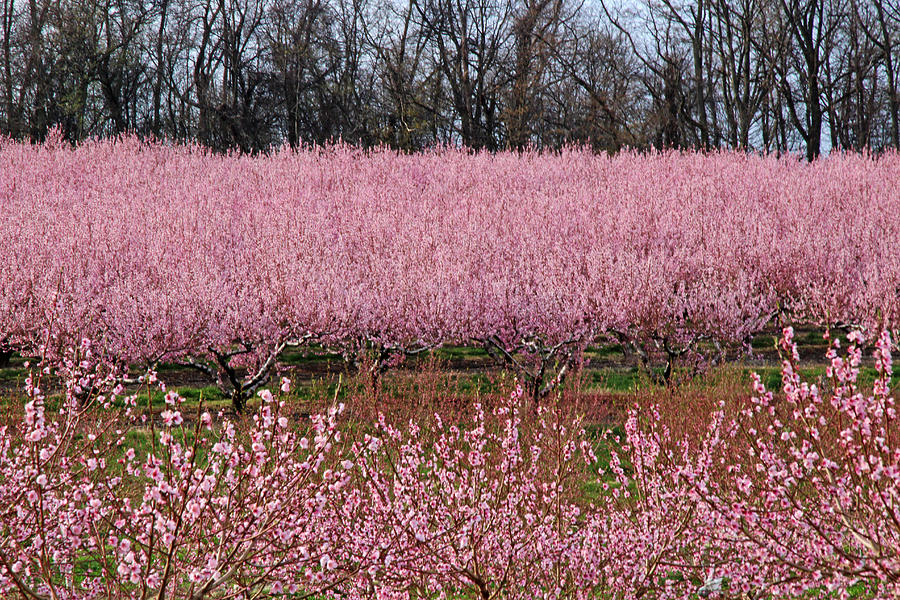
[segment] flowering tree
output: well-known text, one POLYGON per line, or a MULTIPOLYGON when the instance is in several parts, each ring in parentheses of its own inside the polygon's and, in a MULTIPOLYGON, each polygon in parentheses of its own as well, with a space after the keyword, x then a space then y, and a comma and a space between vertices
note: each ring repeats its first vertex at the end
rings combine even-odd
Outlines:
POLYGON ((835 155, 813 164, 737 153, 621 153, 611 158, 572 148, 558 154, 526 153, 472 154, 450 148, 412 155, 337 146, 257 157, 212 155, 200 148, 146 144, 128 137, 87 143, 73 149, 61 144, 27 145, 4 141, 0 147, 0 251, 13 267, 0 274, 0 340, 31 352, 42 344, 59 352, 86 337, 121 362, 151 366, 165 360, 193 364, 219 382, 239 409, 265 382, 285 345, 311 343, 343 351, 370 350, 380 370, 404 354, 448 343, 481 344, 513 369, 534 399, 550 394, 577 362, 582 348, 613 334, 652 358, 655 350, 669 361, 708 343, 740 343, 780 312, 795 322, 896 325, 900 259, 894 240, 900 235, 899 156, 835 155))
POLYGON ((897 494, 900 487, 900 430, 890 386, 892 373, 891 338, 886 331, 875 340, 874 363, 877 374, 870 395, 859 388, 862 335, 851 332, 845 359, 838 355, 839 340, 832 341, 825 381, 815 385, 803 381, 798 371, 799 359, 791 328, 786 328, 781 342, 783 395, 772 394, 755 376, 753 401, 731 422, 721 418, 711 434, 722 439, 733 459, 726 478, 707 482, 699 497, 718 514, 729 535, 739 538, 750 551, 757 573, 745 573, 739 562, 733 565, 733 576, 741 586, 762 588, 773 594, 796 594, 815 587, 838 589, 845 596, 851 584, 864 584, 879 598, 896 597, 900 580, 900 519, 897 494))
POLYGON ((676 596, 703 581, 703 592, 727 589, 731 592, 793 597, 824 589, 846 598, 854 586, 861 587, 873 598, 894 598, 898 592, 898 478, 900 474, 900 437, 894 400, 890 393, 892 340, 887 332, 875 340, 874 360, 876 376, 870 395, 862 391, 859 382, 862 334, 850 333, 846 359, 838 355, 839 341, 833 340, 825 380, 813 385, 802 380, 798 370, 799 359, 791 327, 787 327, 780 345, 783 354, 781 395, 767 391, 758 376, 754 376, 754 398, 745 402, 723 399, 704 432, 692 439, 675 438, 654 409, 632 412, 626 425, 627 438, 622 454, 614 454, 611 467, 619 487, 611 491, 623 510, 598 512, 601 533, 612 529, 623 532, 612 541, 625 540, 619 560, 619 588, 634 591, 644 589, 640 575, 658 579, 666 568, 680 573, 669 589, 676 596))
POLYGON ((367 435, 354 446, 360 485, 347 508, 364 516, 356 522, 351 548, 369 564, 353 583, 353 597, 413 593, 426 596, 456 592, 483 598, 539 598, 587 597, 586 575, 571 553, 582 514, 577 500, 584 477, 584 461, 593 455, 576 422, 571 428, 545 411, 529 426, 521 421, 523 389, 519 386, 509 401, 488 414, 478 405, 471 428, 458 427, 435 416, 427 433, 412 421, 403 431, 379 419, 376 435, 367 435))
POLYGON ((70 381, 58 415, 51 411, 40 385, 43 374, 26 380, 28 399, 22 420, 0 428, 0 524, 0 592, 37 600, 48 598, 204 598, 266 593, 325 592, 346 578, 331 559, 338 525, 327 520, 333 499, 347 480, 350 463, 339 461, 341 440, 336 421, 340 407, 314 419, 308 437, 295 432, 281 412, 283 404, 265 390, 260 394, 263 402, 246 432, 227 420, 215 423, 208 411, 191 416, 181 413, 181 397, 169 391, 159 425, 136 409, 137 397, 121 397, 121 390, 97 387, 89 402, 77 397, 81 380, 70 381), (121 404, 114 416, 108 411, 121 404))
POLYGON ((602 493, 592 504, 579 534, 579 542, 574 548, 591 585, 609 597, 632 599, 647 597, 660 598, 685 598, 704 590, 705 585, 716 580, 724 565, 742 558, 743 547, 739 541, 719 536, 718 513, 697 500, 695 487, 715 476, 710 447, 685 438, 675 436, 655 406, 629 410, 622 439, 607 431, 605 438, 610 454, 609 468, 598 473, 602 493))

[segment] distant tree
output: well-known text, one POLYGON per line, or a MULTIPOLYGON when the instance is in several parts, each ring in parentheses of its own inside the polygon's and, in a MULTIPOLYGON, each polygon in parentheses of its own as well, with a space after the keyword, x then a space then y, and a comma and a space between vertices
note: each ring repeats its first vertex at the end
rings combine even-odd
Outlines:
POLYGON ((54 126, 70 141, 129 132, 182 141, 196 141, 217 151, 264 152, 280 145, 322 144, 339 139, 368 148, 383 143, 408 152, 447 143, 488 150, 559 147, 573 142, 590 144, 596 151, 617 151, 625 147, 737 148, 767 152, 803 151, 811 160, 826 146, 852 149, 900 147, 900 9, 885 0, 603 0, 597 7, 576 0, 81 0, 0 0, 0 132, 41 141, 54 126))

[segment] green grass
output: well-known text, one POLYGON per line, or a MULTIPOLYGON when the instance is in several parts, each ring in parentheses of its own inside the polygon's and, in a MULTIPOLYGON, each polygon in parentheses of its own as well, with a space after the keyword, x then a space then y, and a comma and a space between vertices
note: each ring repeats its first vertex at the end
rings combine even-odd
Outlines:
POLYGON ((489 355, 483 348, 476 346, 442 346, 434 351, 435 357, 439 360, 452 360, 475 359, 490 359, 489 355))
MULTIPOLYGON (((782 386, 782 376, 780 367, 772 366, 760 366, 758 367, 736 367, 749 387, 752 373, 757 373, 768 390, 778 392, 782 386)), ((802 380, 810 384, 823 385, 830 387, 830 381, 826 376, 826 366, 812 366, 810 367, 800 367, 799 372, 802 380)), ((857 386, 862 391, 871 393, 872 386, 878 375, 874 367, 870 366, 862 366, 858 377, 857 386)), ((895 389, 900 383, 900 373, 893 375, 890 386, 895 389)))
POLYGON ((624 356, 622 344, 607 344, 609 345, 597 346, 589 346, 585 351, 585 355, 590 358, 616 358, 624 356))
POLYGON ((317 345, 313 345, 303 349, 297 348, 288 348, 279 356, 279 362, 285 365, 294 366, 308 365, 314 363, 328 363, 332 361, 342 361, 343 359, 340 353, 330 352, 317 345))
MULTIPOLYGON (((588 371, 589 375, 587 382, 590 389, 596 391, 602 391, 616 393, 630 393, 641 387, 652 385, 650 378, 646 372, 636 367, 610 367, 599 369, 592 369, 588 371)), ((663 369, 658 369, 657 374, 661 376, 663 369)))
POLYGON ((7 382, 23 382, 25 378, 26 374, 22 368, 16 368, 12 368, 0 369, 0 381, 7 382))
POLYGON ((455 387, 456 391, 462 395, 486 394, 495 393, 499 390, 500 385, 496 378, 484 373, 473 373, 475 374, 458 375, 455 387))

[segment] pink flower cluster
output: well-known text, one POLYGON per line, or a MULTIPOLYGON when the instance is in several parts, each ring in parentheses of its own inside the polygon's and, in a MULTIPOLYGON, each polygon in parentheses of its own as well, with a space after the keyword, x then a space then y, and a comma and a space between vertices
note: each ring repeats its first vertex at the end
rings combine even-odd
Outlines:
POLYGON ((287 593, 327 589, 338 580, 330 556, 344 532, 325 516, 331 514, 334 491, 347 480, 331 477, 325 465, 335 462, 341 451, 341 433, 336 427, 339 408, 313 419, 306 437, 287 427, 282 404, 267 391, 249 429, 240 430, 235 422, 217 421, 205 411, 189 427, 178 395, 169 392, 161 429, 135 418, 136 397, 110 397, 124 408, 112 415, 109 408, 97 410, 97 398, 85 405, 69 385, 61 412, 49 411, 38 380, 27 379, 28 400, 21 423, 0 429, 0 593, 34 599, 145 598, 219 598, 264 590, 287 593), (134 434, 151 436, 146 445, 136 444, 134 434))
MULTIPOLYGON (((754 398, 739 408, 725 402, 712 416, 707 432, 698 440, 675 439, 652 411, 641 427, 634 425, 642 412, 632 411, 624 456, 633 463, 633 491, 616 493, 623 495, 637 493, 640 519, 645 523, 668 523, 650 544, 665 551, 658 561, 684 573, 704 574, 706 591, 723 589, 752 596, 801 597, 818 590, 846 599, 855 587, 869 598, 896 598, 900 592, 900 425, 889 387, 892 375, 891 338, 885 331, 875 340, 874 363, 877 375, 869 395, 859 385, 862 334, 850 333, 846 357, 839 356, 839 341, 834 339, 824 380, 814 384, 803 381, 798 371, 798 355, 791 327, 787 327, 782 338, 782 394, 773 394, 754 376, 754 398)), ((615 459, 612 467, 624 490, 627 474, 615 459)), ((633 556, 653 556, 639 551, 633 556)))
POLYGON ((720 516, 723 531, 741 540, 757 564, 758 573, 743 573, 736 567, 735 576, 772 594, 797 594, 814 586, 837 590, 844 597, 852 584, 862 585, 880 598, 895 598, 900 592, 900 426, 890 387, 892 374, 891 337, 886 331, 874 340, 874 365, 877 373, 870 395, 859 386, 862 335, 851 332, 845 358, 838 355, 839 341, 834 339, 824 381, 811 385, 800 378, 792 328, 785 328, 782 344, 785 358, 782 369, 783 395, 776 396, 755 379, 753 401, 730 423, 721 415, 710 437, 721 438, 721 446, 729 448, 728 477, 720 482, 710 481, 700 499, 720 516))
POLYGON ((354 445, 359 480, 345 507, 347 518, 357 523, 349 550, 356 560, 369 566, 357 574, 348 591, 350 597, 409 598, 413 591, 484 598, 543 598, 586 597, 590 588, 588 565, 572 552, 579 541, 580 521, 584 516, 578 502, 586 459, 592 460, 592 452, 576 422, 567 427, 543 408, 536 422, 524 427, 521 418, 523 389, 519 387, 505 404, 486 414, 479 404, 470 429, 446 422, 436 415, 427 436, 414 421, 401 431, 380 419, 374 434, 368 434, 354 445))

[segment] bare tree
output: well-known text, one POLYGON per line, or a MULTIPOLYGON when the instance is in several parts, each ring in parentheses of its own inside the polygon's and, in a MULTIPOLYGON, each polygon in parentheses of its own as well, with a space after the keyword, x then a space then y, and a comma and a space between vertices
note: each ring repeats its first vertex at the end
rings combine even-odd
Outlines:
POLYGON ((473 148, 495 150, 501 146, 502 133, 500 119, 503 91, 508 82, 508 62, 510 58, 511 20, 514 8, 509 0, 423 0, 416 5, 423 30, 433 45, 431 58, 443 74, 444 81, 449 91, 452 128, 458 133, 463 144, 473 148))
POLYGON ((781 85, 793 125, 805 142, 807 159, 812 160, 820 155, 823 120, 825 111, 822 86, 825 68, 835 44, 835 36, 840 22, 843 0, 779 0, 792 38, 794 51, 789 68, 779 73, 781 85))
POLYGON ((533 136, 534 130, 541 122, 541 106, 546 95, 546 91, 553 79, 551 66, 557 53, 556 48, 563 43, 560 37, 566 32, 565 23, 573 17, 574 11, 562 0, 524 0, 514 8, 512 20, 513 63, 506 103, 503 113, 506 129, 508 145, 513 148, 522 148, 532 142, 538 141, 533 136))
POLYGON ((595 16, 590 22, 572 21, 567 24, 569 31, 555 49, 560 72, 547 94, 553 109, 544 112, 556 134, 550 134, 549 145, 556 146, 571 142, 588 143, 596 150, 614 152, 626 146, 641 147, 647 143, 643 130, 646 108, 646 96, 643 92, 641 64, 633 55, 627 42, 621 34, 606 28, 600 18, 595 16))
POLYGON ((439 131, 448 127, 442 116, 444 100, 441 69, 429 58, 432 41, 419 16, 417 0, 409 0, 395 5, 389 3, 363 23, 363 32, 375 58, 376 74, 381 87, 380 102, 383 131, 379 138, 396 148, 411 151, 440 139, 439 131))
POLYGON ((778 54, 779 42, 773 39, 779 32, 768 31, 763 20, 764 0, 714 0, 710 6, 710 18, 711 40, 716 58, 722 97, 721 108, 726 126, 726 138, 728 145, 736 148, 751 149, 751 130, 760 113, 764 100, 774 87, 770 57, 773 53, 778 54))
POLYGON ((832 53, 825 65, 825 76, 826 84, 824 88, 832 146, 847 149, 863 149, 872 145, 876 122, 882 113, 879 106, 881 98, 879 86, 878 49, 864 33, 866 26, 862 21, 867 16, 857 11, 850 11, 836 33, 836 47, 838 51, 832 53))
POLYGON ((707 37, 703 27, 707 20, 706 0, 695 5, 689 3, 677 4, 668 0, 657 2, 649 0, 635 8, 614 7, 606 0, 601 0, 602 9, 610 22, 627 40, 635 57, 640 61, 644 70, 642 79, 650 100, 645 123, 648 140, 657 147, 710 146, 710 125, 707 111, 708 101, 706 90, 703 44, 707 37))
MULTIPOLYGON (((851 0, 851 12, 853 25, 858 27, 874 50, 869 57, 871 61, 871 67, 875 72, 873 77, 867 84, 874 87, 881 83, 880 72, 884 73, 883 87, 887 107, 888 133, 882 144, 900 148, 900 82, 898 78, 897 66, 900 61, 900 6, 895 3, 887 3, 882 0, 851 0)), ((856 45, 865 46, 862 40, 856 39, 856 45)), ((860 80, 857 85, 863 85, 860 80)))

